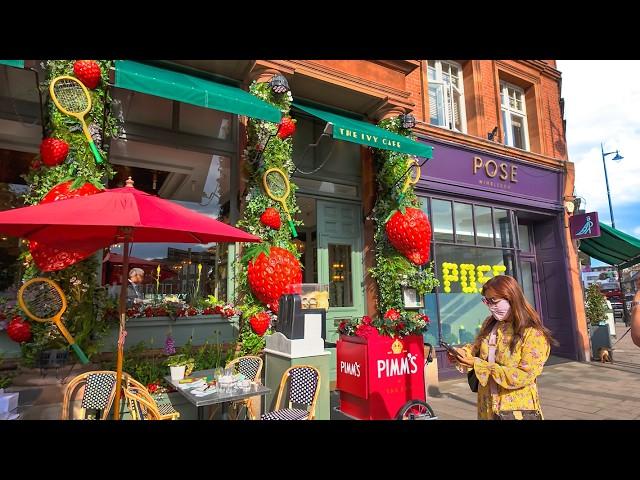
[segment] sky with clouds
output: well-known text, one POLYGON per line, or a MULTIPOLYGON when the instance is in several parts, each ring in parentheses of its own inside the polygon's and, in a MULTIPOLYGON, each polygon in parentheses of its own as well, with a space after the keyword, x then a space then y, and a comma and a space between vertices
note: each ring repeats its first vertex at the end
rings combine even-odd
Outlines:
POLYGON ((579 60, 557 60, 557 67, 562 73, 562 96, 565 102, 566 133, 570 160, 575 163, 576 176, 575 189, 576 195, 586 199, 586 211, 597 211, 601 222, 611 225, 600 142, 604 144, 604 153, 619 150, 624 159, 618 162, 611 160, 615 155, 608 155, 606 159, 613 212, 617 229, 640 238, 640 113, 640 83, 636 81, 640 76, 640 61, 634 60, 611 61, 579 60))

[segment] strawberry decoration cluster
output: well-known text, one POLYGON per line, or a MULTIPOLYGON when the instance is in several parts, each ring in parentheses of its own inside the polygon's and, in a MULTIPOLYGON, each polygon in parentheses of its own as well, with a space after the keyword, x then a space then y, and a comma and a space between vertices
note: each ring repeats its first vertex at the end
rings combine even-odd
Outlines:
MULTIPOLYGON (((280 228, 287 217, 282 205, 268 197, 263 187, 262 176, 268 168, 278 168, 290 177, 296 168, 291 160, 293 139, 297 122, 288 115, 292 99, 291 92, 277 94, 272 92, 268 82, 254 82, 250 87, 250 93, 278 108, 284 115, 278 124, 253 118, 248 118, 247 133, 247 147, 244 153, 244 176, 248 179, 241 219, 237 226, 261 238, 263 242, 257 245, 244 244, 242 258, 238 265, 237 277, 239 281, 238 298, 241 314, 239 349, 242 354, 254 354, 260 352, 264 346, 264 334, 268 333, 273 315, 278 312, 279 297, 290 289, 290 285, 302 282, 302 270, 299 260, 300 255, 294 242, 289 228, 280 228)), ((286 201, 295 225, 302 225, 294 218, 299 211, 296 202, 296 185, 292 182, 290 194, 286 201)))
MULTIPOLYGON (((25 206, 76 196, 95 193, 104 187, 104 181, 113 177, 114 172, 108 161, 97 165, 78 121, 60 112, 52 100, 48 99, 46 106, 47 111, 44 137, 41 143, 39 155, 31 162, 30 169, 24 178, 29 188, 24 196, 25 206)), ((99 287, 100 280, 97 276, 97 263, 93 256, 81 255, 45 247, 29 241, 19 257, 25 268, 24 281, 37 276, 47 276, 57 281, 66 293, 69 304, 64 317, 66 326, 84 352, 90 356, 97 351, 100 340, 111 328, 111 317, 105 313, 111 308, 106 290, 99 287), (81 278, 86 292, 79 296, 73 294, 72 277, 81 278)), ((91 99, 92 107, 85 119, 103 158, 107 158, 108 139, 119 136, 120 121, 106 112, 105 105, 111 104, 111 95, 106 88, 108 71, 113 67, 113 61, 101 60, 50 60, 45 63, 46 77, 40 85, 41 91, 48 91, 50 82, 57 76, 72 76, 77 78, 87 87, 91 99)), ((25 364, 32 365, 42 350, 65 347, 65 343, 54 326, 33 323, 31 327, 31 339, 20 343, 25 364)))
MULTIPOLYGON (((426 330, 429 322, 420 313, 404 310, 403 287, 414 288, 420 296, 430 292, 439 284, 433 272, 433 264, 429 263, 431 236, 431 226, 418 198, 410 185, 406 191, 402 192, 409 156, 402 153, 381 149, 372 148, 376 169, 376 183, 378 188, 375 205, 373 211, 375 223, 375 266, 369 271, 378 284, 378 318, 374 322, 381 334, 401 336, 426 330), (388 327, 387 322, 393 322, 393 328, 388 327)), ((380 121, 379 126, 387 130, 411 138, 410 130, 403 128, 398 117, 380 121)))

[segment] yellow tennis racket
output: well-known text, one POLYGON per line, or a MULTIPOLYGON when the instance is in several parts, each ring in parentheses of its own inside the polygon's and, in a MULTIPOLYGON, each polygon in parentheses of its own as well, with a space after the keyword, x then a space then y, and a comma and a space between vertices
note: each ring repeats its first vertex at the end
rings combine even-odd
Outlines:
POLYGON ((66 297, 58 284, 47 278, 40 277, 29 280, 21 287, 18 293, 18 301, 21 308, 29 318, 39 322, 54 322, 62 334, 66 339, 76 354, 82 364, 88 364, 89 360, 77 344, 62 322, 61 317, 67 307, 66 297))
POLYGON ((263 184, 265 191, 270 198, 278 202, 280 202, 287 216, 289 227, 294 238, 297 237, 297 232, 286 204, 286 201, 290 194, 290 184, 288 178, 282 170, 278 168, 270 168, 263 174, 263 184))
POLYGON ((419 180, 421 175, 421 171, 419 163, 416 158, 411 158, 406 161, 407 172, 405 173, 406 177, 398 199, 398 203, 401 203, 409 187, 417 184, 419 180))
POLYGON ((65 114, 76 118, 81 124, 83 130, 95 159, 96 163, 100 164, 103 163, 103 159, 94 143, 85 121, 84 117, 91 109, 91 100, 90 95, 86 87, 77 78, 69 76, 59 76, 52 80, 49 88, 52 100, 58 109, 65 114))

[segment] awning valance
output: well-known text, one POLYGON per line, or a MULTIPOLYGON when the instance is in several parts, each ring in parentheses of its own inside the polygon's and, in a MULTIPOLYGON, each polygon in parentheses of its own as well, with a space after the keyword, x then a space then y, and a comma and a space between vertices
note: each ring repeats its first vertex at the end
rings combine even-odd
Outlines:
POLYGON ((280 110, 268 103, 241 89, 183 73, 156 67, 137 62, 125 60, 115 60, 115 86, 203 107, 256 118, 277 123, 281 118, 280 110))
POLYGON ((333 138, 369 146, 417 156, 429 159, 432 158, 433 147, 386 130, 375 125, 346 117, 323 110, 294 103, 295 107, 332 124, 333 125, 332 134, 333 138))
POLYGON ((0 60, 0 64, 6 65, 18 68, 24 68, 25 61, 23 60, 0 60))
POLYGON ((589 256, 608 264, 624 268, 640 263, 640 240, 619 230, 613 228, 600 222, 601 235, 598 237, 593 237, 581 240, 579 249, 589 256))

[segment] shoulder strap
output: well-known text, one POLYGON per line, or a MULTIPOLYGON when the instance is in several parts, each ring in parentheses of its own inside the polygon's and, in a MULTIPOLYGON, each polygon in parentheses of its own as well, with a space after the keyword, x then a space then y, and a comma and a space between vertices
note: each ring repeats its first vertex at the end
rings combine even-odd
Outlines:
MULTIPOLYGON (((489 344, 488 361, 491 364, 495 363, 495 356, 497 345, 497 329, 499 324, 500 323, 496 321, 489 335, 488 344, 489 344)), ((495 382, 491 376, 489 382, 490 390, 492 394, 497 394, 497 386, 495 382)))

